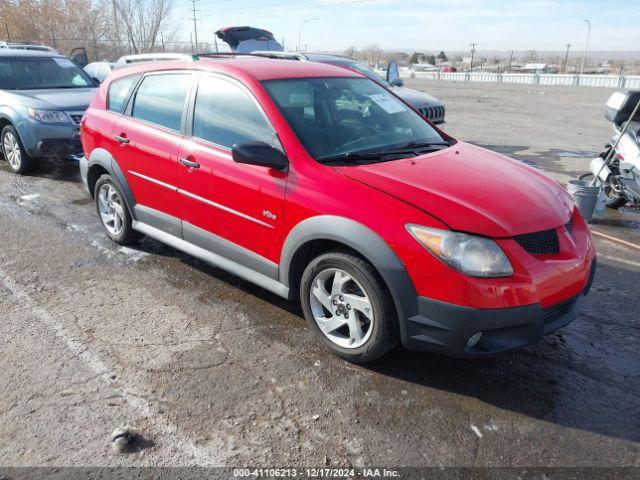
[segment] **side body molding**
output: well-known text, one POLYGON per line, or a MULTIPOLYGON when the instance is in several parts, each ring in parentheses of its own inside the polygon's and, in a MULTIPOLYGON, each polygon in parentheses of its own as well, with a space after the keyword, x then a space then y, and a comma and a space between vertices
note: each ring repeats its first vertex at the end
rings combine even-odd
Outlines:
POLYGON ((389 289, 394 301, 398 314, 401 332, 404 339, 405 325, 404 319, 413 315, 417 312, 416 293, 412 282, 402 262, 381 237, 371 229, 353 220, 339 216, 321 215, 304 220, 294 227, 286 238, 282 251, 279 271, 280 281, 285 286, 290 287, 290 270, 295 253, 306 243, 316 240, 332 240, 343 244, 357 251, 369 261, 378 271, 389 289))
MULTIPOLYGON (((137 219, 135 212, 136 201, 131 189, 119 165, 107 150, 100 148, 95 148, 91 153, 88 163, 89 171, 93 165, 100 165, 114 178, 124 195, 131 214, 134 219, 137 219)), ((91 196, 93 196, 93 192, 91 191, 91 196)))

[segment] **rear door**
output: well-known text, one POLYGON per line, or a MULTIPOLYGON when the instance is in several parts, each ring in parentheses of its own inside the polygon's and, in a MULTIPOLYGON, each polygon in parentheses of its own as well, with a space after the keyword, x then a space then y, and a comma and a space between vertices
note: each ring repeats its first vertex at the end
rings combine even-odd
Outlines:
POLYGON ((262 273, 269 275, 279 260, 281 230, 287 174, 270 168, 236 163, 230 154, 233 144, 250 141, 260 141, 282 149, 276 134, 256 99, 246 87, 228 77, 202 73, 196 92, 187 136, 180 149, 181 163, 178 167, 178 184, 183 197, 184 239, 255 269, 267 268, 262 273), (266 263, 254 255, 270 260, 266 263), (214 235, 202 235, 202 230, 214 235))
POLYGON ((179 72, 154 72, 143 77, 127 108, 126 114, 121 117, 112 130, 113 144, 112 153, 123 172, 132 190, 137 203, 136 214, 139 220, 177 236, 181 236, 179 197, 177 191, 177 165, 179 145, 182 140, 187 99, 190 91, 193 77, 191 72, 177 71, 179 72))

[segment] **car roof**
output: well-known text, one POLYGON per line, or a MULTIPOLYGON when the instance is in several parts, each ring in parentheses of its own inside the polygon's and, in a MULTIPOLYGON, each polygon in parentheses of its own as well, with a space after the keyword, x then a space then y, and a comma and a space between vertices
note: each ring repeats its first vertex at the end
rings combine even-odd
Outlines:
POLYGON ((60 57, 65 58, 64 56, 56 52, 50 51, 32 50, 20 49, 6 48, 2 48, 0 51, 0 57, 45 57, 49 58, 54 57, 60 57))
POLYGON ((329 64, 310 62, 291 61, 239 55, 235 56, 212 56, 201 56, 199 60, 193 61, 173 61, 132 64, 122 69, 117 70, 118 74, 113 79, 136 73, 142 73, 154 71, 191 69, 250 76, 259 81, 283 79, 319 77, 347 77, 362 78, 362 74, 329 64))

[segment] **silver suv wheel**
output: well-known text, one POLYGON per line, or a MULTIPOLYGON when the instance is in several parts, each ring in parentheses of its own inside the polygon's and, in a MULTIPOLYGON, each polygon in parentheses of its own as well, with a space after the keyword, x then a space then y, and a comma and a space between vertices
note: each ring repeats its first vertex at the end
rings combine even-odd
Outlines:
POLYGON ((20 146, 16 137, 11 131, 7 131, 3 138, 3 151, 7 161, 10 165, 13 170, 19 170, 22 162, 22 156, 20 146))
POLYGON ((359 282, 345 271, 340 269, 331 268, 322 271, 314 278, 310 292, 310 307, 316 323, 321 331, 330 341, 343 348, 354 349, 362 346, 368 341, 372 334, 375 317, 372 305, 368 294, 359 282))
POLYGON ((112 235, 116 237, 120 235, 124 227, 124 203, 116 189, 111 185, 107 183, 100 186, 98 193, 98 208, 102 223, 107 231, 112 235))

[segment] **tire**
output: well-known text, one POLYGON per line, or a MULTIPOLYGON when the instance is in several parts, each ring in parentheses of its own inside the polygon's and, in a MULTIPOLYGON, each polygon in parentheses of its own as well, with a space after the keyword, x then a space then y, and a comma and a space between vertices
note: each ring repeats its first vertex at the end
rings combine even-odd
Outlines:
POLYGON ((111 240, 121 245, 129 245, 138 241, 144 235, 132 229, 132 218, 128 207, 121 191, 114 179, 109 174, 104 174, 99 177, 94 188, 94 197, 98 214, 101 222, 105 231, 111 240))
POLYGON ((334 354, 351 362, 358 363, 370 362, 391 350, 398 342, 398 323, 396 310, 390 295, 381 278, 371 264, 350 252, 337 250, 320 255, 311 261, 304 270, 300 286, 300 296, 303 312, 313 332, 324 346, 334 354))
POLYGON ((16 130, 12 125, 6 125, 0 133, 0 144, 4 158, 13 172, 21 175, 26 173, 36 165, 37 161, 28 155, 16 130))
MULTIPOLYGON (((614 190, 609 186, 605 186, 605 192, 607 196, 607 200, 605 204, 607 208, 616 210, 625 205, 629 202, 626 198, 615 195, 614 190)), ((586 173, 579 176, 579 179, 589 181, 593 180, 594 176, 593 173, 586 173)))

